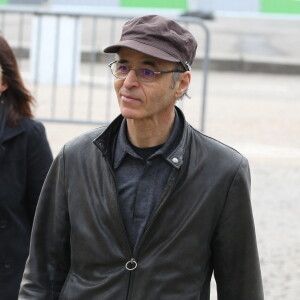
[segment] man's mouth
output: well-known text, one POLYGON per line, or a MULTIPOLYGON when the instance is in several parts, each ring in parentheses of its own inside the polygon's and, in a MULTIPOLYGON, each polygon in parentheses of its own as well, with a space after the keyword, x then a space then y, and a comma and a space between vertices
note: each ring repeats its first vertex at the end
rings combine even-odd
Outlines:
POLYGON ((129 95, 121 94, 121 101, 126 102, 131 102, 138 101, 140 100, 129 95))

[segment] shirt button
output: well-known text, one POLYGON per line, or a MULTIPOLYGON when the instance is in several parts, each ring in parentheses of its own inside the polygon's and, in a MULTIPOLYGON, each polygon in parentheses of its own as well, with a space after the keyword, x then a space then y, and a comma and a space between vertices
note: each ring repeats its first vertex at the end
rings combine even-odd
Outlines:
POLYGON ((180 161, 175 157, 173 159, 172 157, 172 162, 176 164, 180 161))
POLYGON ((7 270, 11 269, 12 265, 10 261, 6 261, 3 263, 3 267, 6 271, 7 270))

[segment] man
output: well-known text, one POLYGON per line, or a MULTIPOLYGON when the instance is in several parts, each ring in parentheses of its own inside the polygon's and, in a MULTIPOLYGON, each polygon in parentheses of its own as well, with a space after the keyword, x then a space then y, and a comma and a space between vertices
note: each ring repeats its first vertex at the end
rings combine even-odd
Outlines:
POLYGON ((40 198, 33 230, 30 253, 22 281, 19 299, 144 300, 209 300, 212 271, 216 279, 219 300, 263 300, 261 277, 249 194, 250 178, 247 160, 241 154, 229 147, 198 132, 185 121, 183 113, 175 105, 176 99, 183 97, 187 90, 191 79, 190 67, 194 58, 197 45, 194 37, 177 23, 159 16, 144 16, 129 21, 124 25, 121 40, 116 44, 106 48, 105 53, 117 53, 117 59, 109 65, 115 78, 114 84, 121 113, 108 127, 97 129, 81 136, 66 144, 52 165, 40 198))

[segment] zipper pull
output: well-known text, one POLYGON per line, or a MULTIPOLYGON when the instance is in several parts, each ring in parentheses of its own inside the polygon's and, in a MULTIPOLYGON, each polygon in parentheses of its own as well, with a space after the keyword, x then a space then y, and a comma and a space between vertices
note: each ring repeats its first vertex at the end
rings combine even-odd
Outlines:
POLYGON ((137 267, 137 263, 134 258, 131 258, 130 261, 129 261, 125 264, 125 268, 129 271, 132 271, 136 269, 137 267))

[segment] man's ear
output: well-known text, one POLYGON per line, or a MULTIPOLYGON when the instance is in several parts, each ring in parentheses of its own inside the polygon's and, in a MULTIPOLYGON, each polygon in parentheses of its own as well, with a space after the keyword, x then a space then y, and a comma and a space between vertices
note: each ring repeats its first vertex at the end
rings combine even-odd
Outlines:
POLYGON ((176 83, 176 94, 175 94, 177 99, 181 97, 185 94, 189 87, 191 80, 191 75, 190 71, 186 71, 186 72, 180 74, 180 76, 177 82, 176 83))

